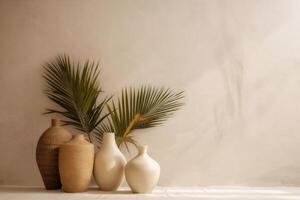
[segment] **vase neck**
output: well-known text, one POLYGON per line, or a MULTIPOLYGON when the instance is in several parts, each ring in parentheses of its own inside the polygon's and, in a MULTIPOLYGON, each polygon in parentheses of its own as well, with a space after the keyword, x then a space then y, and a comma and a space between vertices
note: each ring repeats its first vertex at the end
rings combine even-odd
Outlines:
POLYGON ((147 153, 148 146, 144 145, 145 146, 142 145, 137 147, 138 149, 138 155, 146 155, 147 153))
POLYGON ((78 141, 85 141, 84 135, 82 134, 77 134, 72 136, 72 140, 77 142, 78 141))
POLYGON ((52 127, 56 126, 60 126, 60 120, 58 119, 51 119, 51 125, 52 127))
POLYGON ((115 134, 113 133, 104 133, 103 138, 102 144, 101 146, 103 147, 100 147, 104 149, 111 148, 118 148, 115 141, 115 134))
POLYGON ((75 134, 77 135, 73 135, 71 141, 66 144, 70 145, 83 145, 90 144, 90 142, 88 142, 83 134, 75 134))

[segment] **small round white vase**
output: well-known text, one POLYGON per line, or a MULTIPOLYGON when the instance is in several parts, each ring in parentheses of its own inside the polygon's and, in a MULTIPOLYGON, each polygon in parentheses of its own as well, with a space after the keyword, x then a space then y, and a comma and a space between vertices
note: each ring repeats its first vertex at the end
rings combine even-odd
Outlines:
POLYGON ((154 188, 156 185, 159 179, 160 173, 160 167, 158 163, 150 157, 147 153, 147 146, 138 146, 138 155, 128 162, 125 168, 125 174, 126 180, 133 193, 151 193, 154 188))
POLYGON ((94 168, 94 177, 97 184, 101 190, 108 191, 112 191, 116 190, 122 182, 124 178, 124 169, 126 164, 126 160, 124 156, 119 149, 115 141, 115 133, 105 133, 103 137, 103 141, 101 146, 99 150, 95 155, 94 168))

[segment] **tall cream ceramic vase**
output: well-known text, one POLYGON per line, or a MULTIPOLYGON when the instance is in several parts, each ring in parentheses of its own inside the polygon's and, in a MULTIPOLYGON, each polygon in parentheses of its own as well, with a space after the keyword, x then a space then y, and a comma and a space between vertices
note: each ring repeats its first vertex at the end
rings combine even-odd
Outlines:
POLYGON ((117 189, 122 182, 124 178, 124 168, 126 163, 126 159, 120 151, 115 141, 115 133, 105 133, 103 139, 102 144, 99 150, 95 155, 94 172, 94 177, 97 184, 101 190, 108 191, 113 191, 117 189))
POLYGON ((125 168, 125 174, 126 180, 131 189, 134 193, 151 193, 154 188, 156 185, 159 179, 160 173, 160 167, 158 163, 150 157, 147 153, 147 146, 138 146, 138 155, 128 162, 125 168))
POLYGON ((46 189, 61 189, 61 184, 58 165, 58 158, 59 146, 71 140, 72 136, 69 132, 60 126, 60 121, 56 119, 52 119, 52 123, 51 127, 46 130, 39 139, 36 150, 36 160, 45 185, 46 189))
POLYGON ((94 145, 87 141, 82 134, 78 134, 73 137, 71 141, 61 146, 59 152, 59 168, 63 191, 68 192, 82 192, 86 190, 90 182, 92 174, 93 169, 94 155, 94 145))

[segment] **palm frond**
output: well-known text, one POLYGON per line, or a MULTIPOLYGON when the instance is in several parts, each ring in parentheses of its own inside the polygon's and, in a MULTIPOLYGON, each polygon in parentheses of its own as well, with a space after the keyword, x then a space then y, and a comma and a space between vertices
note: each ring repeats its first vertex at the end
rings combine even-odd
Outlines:
POLYGON ((116 140, 119 145, 123 143, 128 149, 127 142, 135 145, 137 144, 130 132, 135 129, 141 129, 153 127, 161 124, 173 115, 175 111, 179 109, 183 106, 183 101, 184 95, 182 91, 178 92, 174 92, 170 89, 160 88, 148 86, 143 86, 137 89, 131 88, 126 88, 122 90, 120 98, 115 102, 111 100, 111 105, 107 106, 110 113, 111 113, 109 117, 98 127, 96 132, 101 135, 105 132, 115 132, 116 136, 116 140))
MULTIPOLYGON (((52 109, 47 109, 45 114, 57 113, 65 117, 63 121, 66 125, 70 125, 79 130, 85 132, 90 140, 91 140, 92 133, 96 128, 108 115, 108 114, 103 115, 106 104, 111 98, 107 97, 103 98, 98 104, 100 94, 102 91, 98 81, 100 72, 98 63, 87 61, 82 65, 79 62, 75 64, 67 55, 56 56, 56 59, 51 62, 45 64, 44 68, 45 72, 43 76, 46 82, 46 88, 45 93, 49 99, 59 106, 62 110, 52 109)), ((102 137, 97 134, 96 140, 101 141, 102 137)))

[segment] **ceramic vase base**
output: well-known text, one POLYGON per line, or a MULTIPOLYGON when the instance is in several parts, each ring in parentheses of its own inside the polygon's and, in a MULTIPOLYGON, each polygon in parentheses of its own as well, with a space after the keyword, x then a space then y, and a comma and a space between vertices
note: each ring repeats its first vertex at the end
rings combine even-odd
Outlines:
POLYGON ((77 188, 73 187, 71 188, 62 188, 63 192, 70 193, 81 193, 86 191, 88 189, 84 188, 83 189, 81 188, 77 188))
POLYGON ((132 191, 132 193, 137 194, 150 194, 154 191, 152 190, 150 191, 132 191))
POLYGON ((49 190, 57 190, 61 189, 62 186, 60 181, 54 181, 44 180, 44 184, 46 189, 49 190))

